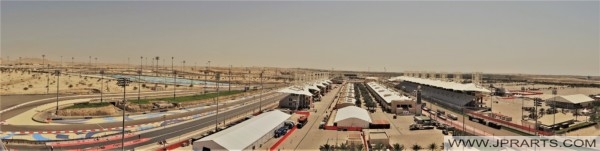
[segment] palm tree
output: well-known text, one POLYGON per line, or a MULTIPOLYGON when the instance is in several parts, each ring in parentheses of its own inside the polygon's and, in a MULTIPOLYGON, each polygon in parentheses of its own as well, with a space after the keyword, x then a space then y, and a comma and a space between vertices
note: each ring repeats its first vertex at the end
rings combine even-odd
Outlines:
POLYGON ((394 151, 400 151, 404 150, 404 146, 399 144, 400 143, 396 143, 392 145, 394 146, 393 147, 394 151))
POLYGON ((359 143, 356 147, 358 151, 362 151, 364 146, 363 146, 362 142, 360 145, 359 143))
POLYGON ((345 143, 341 143, 338 148, 338 149, 343 150, 347 150, 348 149, 348 145, 345 143))
POLYGON ((380 143, 377 143, 373 148, 373 150, 383 150, 383 147, 384 145, 380 143))
POLYGON ((437 149, 437 145, 435 143, 431 143, 428 147, 429 150, 433 151, 437 149))
POLYGON ((415 143, 412 147, 412 150, 414 151, 418 151, 422 149, 422 147, 420 145, 416 144, 415 143))
POLYGON ((321 151, 327 151, 332 150, 332 146, 328 144, 327 144, 320 146, 319 149, 321 151))

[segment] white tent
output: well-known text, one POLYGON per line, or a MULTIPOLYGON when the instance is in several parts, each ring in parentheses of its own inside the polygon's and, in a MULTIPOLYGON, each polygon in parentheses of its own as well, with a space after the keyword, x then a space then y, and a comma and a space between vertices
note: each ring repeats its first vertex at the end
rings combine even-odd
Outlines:
POLYGON ((577 104, 582 103, 593 102, 594 100, 594 99, 589 97, 589 96, 582 94, 577 94, 573 95, 558 96, 551 98, 547 99, 547 101, 553 101, 566 103, 577 104))
POLYGON ((216 150, 250 150, 254 147, 257 148, 266 141, 272 138, 273 131, 282 126, 284 121, 288 120, 292 116, 275 109, 274 111, 264 113, 250 119, 227 129, 193 142, 193 150, 201 150, 205 149, 216 150))
POLYGON ((336 115, 334 119, 334 123, 337 123, 337 126, 342 127, 357 127, 368 128, 370 123, 372 122, 368 112, 364 109, 354 106, 348 106, 337 110, 337 111, 336 115))

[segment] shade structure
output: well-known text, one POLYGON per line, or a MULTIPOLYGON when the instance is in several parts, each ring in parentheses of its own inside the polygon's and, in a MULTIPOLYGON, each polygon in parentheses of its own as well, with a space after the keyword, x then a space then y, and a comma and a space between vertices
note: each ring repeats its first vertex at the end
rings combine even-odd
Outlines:
POLYGON ((283 93, 287 93, 301 95, 305 95, 310 96, 313 94, 309 92, 307 88, 304 88, 292 86, 291 87, 287 87, 279 90, 277 92, 283 93))

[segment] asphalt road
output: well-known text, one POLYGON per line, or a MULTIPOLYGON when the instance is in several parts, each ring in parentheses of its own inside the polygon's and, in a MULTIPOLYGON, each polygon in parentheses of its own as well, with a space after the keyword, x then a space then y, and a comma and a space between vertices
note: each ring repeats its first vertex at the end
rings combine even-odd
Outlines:
MULTIPOLYGON (((121 121, 116 121, 111 123, 91 124, 73 124, 57 126, 32 125, 3 125, 2 128, 3 131, 51 131, 72 130, 99 129, 117 127, 123 126, 122 125, 121 121)), ((181 117, 189 116, 210 111, 215 110, 216 107, 212 107, 206 109, 187 112, 179 114, 170 115, 166 116, 166 119, 173 119, 181 117)), ((131 125, 145 124, 147 123, 160 122, 164 121, 163 117, 155 117, 157 118, 152 118, 129 121, 126 122, 126 126, 131 125)), ((237 102, 229 104, 219 107, 227 107, 232 105, 236 105, 249 100, 250 98, 237 102)), ((270 93, 265 93, 265 95, 272 94, 270 93)), ((36 107, 33 104, 32 107, 36 107)))
MULTIPOLYGON (((150 138, 150 140, 145 142, 125 147, 126 150, 134 149, 136 147, 142 146, 150 144, 157 144, 157 142, 167 138, 174 138, 178 136, 184 135, 186 133, 200 129, 205 127, 214 126, 215 122, 215 115, 213 114, 205 117, 201 119, 195 120, 191 122, 164 128, 163 129, 150 132, 142 134, 141 137, 146 138, 150 138)), ((257 102, 255 103, 249 104, 233 110, 229 110, 219 114, 218 118, 219 122, 221 122, 226 119, 232 118, 257 109, 259 107, 259 103, 257 102)), ((115 140, 113 141, 103 142, 95 144, 89 144, 77 146, 61 147, 53 148, 56 150, 63 150, 78 149, 91 148, 108 145, 116 144, 121 142, 121 140, 115 140)), ((11 146, 9 143, 8 147, 19 150, 48 150, 43 146, 11 146)), ((262 104, 268 104, 273 103, 278 101, 288 94, 280 94, 272 98, 262 101, 262 104)), ((243 103, 250 100, 247 100, 225 105, 225 107, 238 104, 243 103)), ((124 139, 126 142, 138 139, 137 137, 132 137, 124 139)), ((202 112, 209 112, 214 110, 214 108, 210 108, 199 111, 202 112)), ((161 120, 163 118, 157 118, 161 120)))
MULTIPOLYGON (((47 95, 12 95, 0 96, 1 105, 0 106, 0 110, 2 110, 21 104, 28 102, 34 101, 36 100, 47 99, 47 100, 29 104, 20 107, 6 112, 1 114, 0 115, 0 121, 2 121, 13 117, 21 113, 34 108, 41 105, 57 101, 55 100, 56 95, 49 94, 47 95)), ((89 95, 59 95, 59 101, 87 98, 99 98, 100 94, 93 94, 89 95)), ((173 91, 161 91, 159 92, 142 92, 142 97, 146 96, 151 95, 172 96, 173 91)), ((104 94, 103 97, 122 97, 123 93, 112 93, 110 94, 104 94)), ((188 95, 200 93, 193 91, 180 91, 176 94, 183 95, 188 95)), ((137 93, 130 93, 126 94, 127 98, 137 98, 137 93)))

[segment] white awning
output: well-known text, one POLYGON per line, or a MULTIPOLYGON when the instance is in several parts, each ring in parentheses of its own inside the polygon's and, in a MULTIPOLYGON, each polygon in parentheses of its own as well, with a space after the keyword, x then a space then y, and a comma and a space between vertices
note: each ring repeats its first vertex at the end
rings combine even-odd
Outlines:
POLYGON ((309 92, 308 89, 300 88, 301 87, 297 87, 291 86, 293 87, 287 87, 277 91, 278 92, 282 93, 286 93, 302 95, 312 96, 312 93, 309 92))

